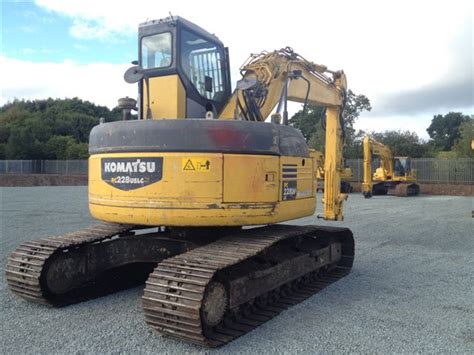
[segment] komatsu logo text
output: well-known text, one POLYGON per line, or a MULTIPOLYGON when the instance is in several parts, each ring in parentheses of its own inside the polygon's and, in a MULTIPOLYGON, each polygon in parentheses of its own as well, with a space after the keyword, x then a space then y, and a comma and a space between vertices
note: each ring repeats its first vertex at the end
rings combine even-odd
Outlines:
POLYGON ((122 190, 131 190, 146 186, 159 181, 162 179, 163 157, 159 157, 157 158, 104 158, 101 162, 101 170, 102 180, 110 185, 122 190))
POLYGON ((108 173, 110 172, 115 173, 115 172, 122 173, 136 173, 138 172, 143 173, 147 172, 150 173, 154 173, 156 170, 156 162, 148 162, 138 159, 134 162, 104 162, 104 171, 108 173))

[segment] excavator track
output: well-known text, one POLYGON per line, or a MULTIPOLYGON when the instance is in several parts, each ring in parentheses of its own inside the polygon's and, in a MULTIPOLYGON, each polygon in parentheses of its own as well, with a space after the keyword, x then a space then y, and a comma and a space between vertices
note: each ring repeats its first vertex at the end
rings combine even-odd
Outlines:
POLYGON ((419 196, 419 185, 414 183, 401 183, 395 186, 395 195, 399 197, 419 196))
POLYGON ((58 253, 89 244, 100 242, 104 240, 130 231, 133 227, 128 225, 109 223, 97 225, 78 231, 58 236, 52 236, 36 240, 26 242, 17 247, 8 259, 6 267, 6 277, 9 288, 17 295, 30 301, 43 304, 55 306, 70 302, 63 302, 53 301, 48 294, 48 289, 45 283, 44 277, 45 268, 53 255, 58 253))
POLYGON ((165 260, 158 264, 147 280, 142 300, 146 323, 162 334, 209 347, 220 346, 250 331, 292 305, 300 302, 348 274, 352 267, 354 255, 354 242, 350 229, 316 226, 301 226, 276 225, 253 229, 237 235, 228 236, 180 255, 165 260))
POLYGON ((5 273, 9 288, 17 295, 29 301, 52 306, 63 306, 102 296, 123 289, 142 284, 159 261, 190 250, 198 245, 184 238, 177 238, 173 233, 160 231, 151 233, 136 232, 145 227, 111 223, 103 223, 75 232, 29 241, 18 246, 8 259, 5 273))

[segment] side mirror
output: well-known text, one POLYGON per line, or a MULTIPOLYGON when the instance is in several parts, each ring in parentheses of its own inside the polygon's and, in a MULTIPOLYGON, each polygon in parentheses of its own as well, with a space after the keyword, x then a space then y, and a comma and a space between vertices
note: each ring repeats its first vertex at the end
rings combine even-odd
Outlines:
POLYGON ((144 76, 143 68, 139 66, 134 66, 130 68, 125 71, 124 76, 124 80, 128 83, 132 84, 137 82, 141 80, 144 76))
POLYGON ((134 65, 138 65, 138 60, 135 60, 131 61, 131 64, 134 65))

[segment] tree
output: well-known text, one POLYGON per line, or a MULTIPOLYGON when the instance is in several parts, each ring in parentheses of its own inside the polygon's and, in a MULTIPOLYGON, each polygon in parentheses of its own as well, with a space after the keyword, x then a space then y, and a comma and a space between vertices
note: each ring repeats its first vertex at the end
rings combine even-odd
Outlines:
POLYGON ((354 94, 350 89, 348 92, 347 100, 344 112, 344 116, 346 131, 346 144, 350 145, 355 137, 355 131, 353 127, 356 120, 360 115, 361 112, 366 111, 371 111, 372 107, 371 108, 370 100, 364 95, 358 95, 354 94))
POLYGON ((469 116, 464 115, 460 112, 449 112, 448 114, 444 115, 439 114, 434 116, 427 130, 432 142, 437 149, 445 151, 451 150, 455 142, 461 138, 460 127, 462 123, 469 120, 469 116))
POLYGON ((15 100, 0 107, 0 159, 84 159, 88 157, 87 143, 91 129, 99 123, 100 117, 104 117, 106 121, 113 121, 121 119, 121 111, 117 108, 111 110, 103 106, 99 106, 87 101, 83 101, 77 98, 63 100, 50 98, 45 100, 15 100))
MULTIPOLYGON (((42 143, 35 137, 34 130, 29 127, 31 126, 23 126, 17 125, 11 129, 9 137, 8 142, 5 147, 5 155, 6 159, 43 159, 44 155, 43 149, 44 147, 42 143)), ((31 127, 35 127, 32 124, 31 127)))
POLYGON ((289 123, 294 127, 300 130, 307 141, 309 141, 314 133, 317 131, 321 121, 325 114, 325 108, 316 106, 308 105, 305 115, 302 110, 299 111, 289 119, 289 123))
POLYGON ((76 143, 73 137, 69 136, 52 136, 45 145, 45 153, 49 159, 53 159, 68 160, 68 150, 70 150, 76 143))
POLYGON ((453 150, 456 154, 456 156, 461 157, 474 157, 474 151, 472 150, 471 143, 474 138, 474 118, 470 118, 470 119, 464 122, 460 126, 460 137, 453 146, 453 150))
POLYGON ((375 132, 371 132, 369 135, 381 143, 388 146, 392 152, 393 156, 400 156, 421 157, 426 155, 429 150, 429 146, 419 138, 415 132, 407 131, 399 131, 391 130, 393 131, 375 132))
MULTIPOLYGON (((296 128, 300 129, 303 135, 306 139, 310 147, 324 152, 325 138, 325 131, 322 129, 325 117, 325 107, 309 106, 305 115, 302 110, 298 111, 288 122, 296 128)), ((353 142, 363 133, 356 132, 353 126, 356 120, 359 116, 361 112, 371 110, 370 100, 364 95, 356 95, 352 90, 348 90, 347 100, 345 108, 343 113, 345 134, 346 135, 344 157, 355 157, 356 153, 353 142)))
POLYGON ((87 143, 75 143, 75 144, 68 146, 67 153, 67 159, 72 160, 84 159, 88 159, 89 156, 88 145, 87 143))

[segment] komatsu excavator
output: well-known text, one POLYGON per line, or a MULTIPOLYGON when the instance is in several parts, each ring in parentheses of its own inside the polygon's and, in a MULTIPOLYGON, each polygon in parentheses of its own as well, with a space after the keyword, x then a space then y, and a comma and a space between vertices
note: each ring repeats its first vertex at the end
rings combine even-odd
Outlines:
POLYGON ((89 208, 92 216, 104 223, 79 231, 22 243, 8 258, 6 276, 10 290, 25 299, 53 306, 64 306, 145 282, 143 309, 146 323, 162 334, 211 347, 218 346, 246 333, 290 306, 312 295, 350 272, 354 255, 354 242, 350 229, 324 226, 277 224, 314 214, 316 207, 316 163, 300 131, 288 125, 287 100, 327 107, 325 162, 324 216, 325 220, 342 220, 345 194, 340 193, 344 131, 342 114, 346 95, 345 74, 308 61, 288 48, 251 56, 241 68, 242 79, 231 94, 228 50, 216 36, 178 16, 147 22, 139 25, 139 61, 124 74, 127 82, 138 82, 139 101, 127 98, 118 101, 124 112, 124 121, 99 124, 91 131, 89 149, 89 208), (138 119, 131 119, 134 108, 138 111, 138 119), (276 108, 270 122, 263 122, 276 108))
POLYGON ((417 196, 420 190, 419 186, 416 182, 416 172, 411 170, 410 158, 406 157, 393 157, 390 148, 366 135, 363 142, 364 158, 364 180, 362 186, 362 192, 365 198, 369 198, 373 195, 386 195, 390 193, 400 197, 413 196, 417 196), (372 172, 372 160, 374 156, 379 157, 380 165, 373 174, 372 172))
MULTIPOLYGON (((314 150, 315 151, 309 150, 314 157, 315 163, 317 168, 316 172, 317 184, 317 191, 324 192, 324 155, 320 151, 314 150)), ((353 178, 353 173, 351 167, 344 167, 340 175, 341 179, 341 184, 340 191, 343 193, 349 193, 353 191, 353 188, 350 182, 353 178)))

